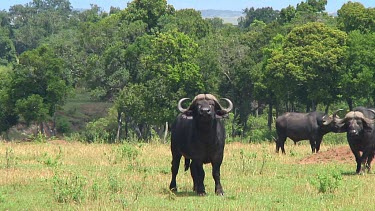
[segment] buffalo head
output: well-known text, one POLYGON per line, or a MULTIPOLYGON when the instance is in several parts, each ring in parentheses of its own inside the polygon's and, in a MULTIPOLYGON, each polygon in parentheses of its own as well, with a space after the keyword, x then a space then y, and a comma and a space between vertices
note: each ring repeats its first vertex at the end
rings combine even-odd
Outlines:
MULTIPOLYGON (((366 131, 372 130, 372 126, 370 125, 374 123, 374 120, 367 118, 362 112, 358 111, 351 111, 346 114, 345 118, 338 122, 339 125, 343 125, 344 130, 347 131, 348 136, 353 136, 351 137, 357 136, 366 131)), ((371 110, 369 111, 373 112, 375 115, 375 111, 371 110)))
POLYGON ((325 130, 331 131, 336 133, 341 132, 345 132, 341 130, 343 125, 342 123, 340 124, 338 123, 342 121, 337 114, 339 111, 343 111, 343 109, 338 109, 331 115, 326 115, 322 117, 322 128, 327 129, 325 130))
POLYGON ((200 94, 196 96, 188 107, 189 108, 182 108, 182 103, 190 98, 183 98, 179 100, 178 104, 178 108, 180 112, 189 117, 204 119, 209 120, 209 119, 226 117, 233 107, 233 104, 229 99, 225 98, 221 98, 224 100, 228 103, 228 108, 224 108, 219 102, 216 97, 210 94, 200 94))

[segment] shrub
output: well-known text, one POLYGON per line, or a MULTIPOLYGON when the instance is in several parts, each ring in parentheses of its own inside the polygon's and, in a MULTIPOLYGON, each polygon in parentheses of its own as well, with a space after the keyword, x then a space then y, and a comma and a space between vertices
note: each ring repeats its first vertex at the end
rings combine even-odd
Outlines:
POLYGON ((311 181, 312 184, 317 188, 320 193, 332 193, 336 191, 340 185, 342 180, 342 176, 340 172, 334 171, 335 172, 328 173, 324 173, 318 174, 317 178, 316 179, 311 181))
POLYGON ((72 125, 69 121, 67 117, 63 116, 57 116, 56 119, 56 129, 58 133, 63 134, 71 133, 72 131, 72 125))
POLYGON ((71 175, 63 177, 57 176, 59 175, 54 175, 53 180, 53 190, 56 201, 62 203, 68 203, 73 202, 80 203, 84 200, 85 196, 85 189, 87 182, 86 178, 82 176, 78 175, 71 175))

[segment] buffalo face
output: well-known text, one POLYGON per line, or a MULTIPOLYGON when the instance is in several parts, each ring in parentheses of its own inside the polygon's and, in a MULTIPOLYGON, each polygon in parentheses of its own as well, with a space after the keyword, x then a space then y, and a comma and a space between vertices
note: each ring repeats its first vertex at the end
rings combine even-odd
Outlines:
POLYGON ((362 112, 356 111, 352 111, 348 113, 347 113, 344 119, 343 119, 337 124, 339 125, 343 125, 342 127, 347 133, 348 137, 356 137, 360 135, 364 132, 367 131, 372 130, 371 124, 375 123, 374 122, 374 121, 364 116, 362 112))
POLYGON ((187 117, 191 117, 199 121, 202 121, 207 122, 215 119, 216 118, 221 118, 226 117, 231 110, 232 110, 233 106, 232 102, 229 99, 225 98, 221 98, 224 100, 228 103, 228 108, 224 108, 219 102, 216 98, 216 97, 210 94, 198 94, 193 100, 187 109, 182 108, 182 102, 189 99, 190 98, 183 98, 179 101, 178 105, 178 109, 179 109, 181 113, 187 117))

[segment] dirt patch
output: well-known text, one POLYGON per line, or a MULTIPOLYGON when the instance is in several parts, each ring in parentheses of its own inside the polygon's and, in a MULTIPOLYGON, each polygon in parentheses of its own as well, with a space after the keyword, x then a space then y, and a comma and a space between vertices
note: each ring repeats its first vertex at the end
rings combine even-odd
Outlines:
POLYGON ((302 164, 326 163, 351 163, 355 162, 354 156, 351 151, 349 147, 350 146, 343 146, 339 147, 331 148, 326 151, 320 151, 319 153, 313 154, 300 160, 299 163, 302 164))

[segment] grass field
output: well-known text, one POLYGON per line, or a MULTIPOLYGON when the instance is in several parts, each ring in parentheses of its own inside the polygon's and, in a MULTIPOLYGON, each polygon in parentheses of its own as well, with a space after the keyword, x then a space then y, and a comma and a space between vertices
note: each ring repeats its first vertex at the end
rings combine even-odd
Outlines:
MULTIPOLYGON (((274 143, 253 144, 233 142, 226 145, 221 173, 225 196, 221 197, 214 195, 214 182, 211 175, 211 165, 205 165, 206 177, 205 181, 207 196, 198 198, 192 191, 192 181, 189 172, 184 172, 181 166, 177 181, 179 191, 175 194, 168 190, 170 179, 170 146, 158 143, 138 144, 88 144, 55 140, 44 143, 0 143, 0 210, 369 210, 374 200, 373 190, 375 189, 374 174, 354 175, 355 165, 354 161, 342 162, 334 160, 322 163, 301 164, 301 160, 311 157, 310 148, 307 141, 293 146, 289 140, 286 146, 287 155, 276 154, 274 143)), ((323 143, 320 154, 324 156, 338 147, 349 147, 345 145, 327 145, 323 143)))

